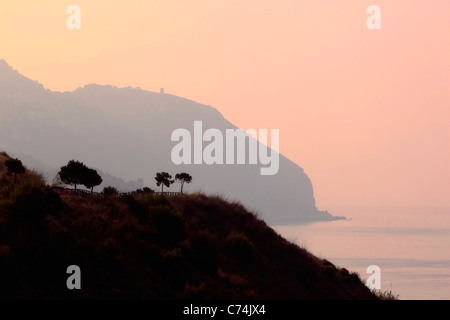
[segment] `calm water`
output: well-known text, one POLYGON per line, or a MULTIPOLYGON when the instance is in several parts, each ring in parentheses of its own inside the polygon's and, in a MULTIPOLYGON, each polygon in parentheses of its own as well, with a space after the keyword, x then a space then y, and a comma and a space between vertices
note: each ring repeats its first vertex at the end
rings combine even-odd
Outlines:
POLYGON ((314 254, 320 257, 325 258, 337 265, 359 273, 362 279, 367 279, 366 268, 371 265, 378 265, 381 269, 381 290, 390 290, 401 299, 412 299, 416 300, 431 299, 450 299, 450 209, 396 208, 371 208, 343 207, 329 211, 336 215, 343 215, 353 219, 349 221, 319 222, 307 225, 289 226, 275 226, 274 229, 287 239, 307 249, 314 254))

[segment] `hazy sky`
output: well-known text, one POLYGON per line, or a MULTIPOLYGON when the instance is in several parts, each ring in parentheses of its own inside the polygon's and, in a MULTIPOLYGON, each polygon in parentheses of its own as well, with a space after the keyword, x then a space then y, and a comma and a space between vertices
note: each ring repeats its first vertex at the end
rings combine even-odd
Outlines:
POLYGON ((303 0, 206 0, 122 1, 0 0, 0 57, 24 75, 40 82, 49 89, 60 91, 73 90, 88 83, 111 84, 121 87, 132 86, 154 91, 164 86, 166 92, 214 106, 229 120, 244 129, 255 128, 280 129, 280 152, 303 167, 312 180, 319 209, 328 209, 342 204, 434 206, 450 206, 450 1, 446 0, 370 0, 303 0), (367 7, 373 3, 381 7, 381 30, 370 30, 366 27, 367 7), (81 8, 81 30, 68 30, 66 8, 73 3, 81 8))

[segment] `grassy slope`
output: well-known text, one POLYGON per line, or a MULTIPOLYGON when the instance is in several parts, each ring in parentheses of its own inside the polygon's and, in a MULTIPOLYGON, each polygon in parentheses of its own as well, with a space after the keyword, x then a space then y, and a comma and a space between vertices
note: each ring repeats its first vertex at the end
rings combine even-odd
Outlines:
POLYGON ((0 298, 70 298, 201 299, 372 299, 376 298, 357 276, 312 255, 305 250, 285 240, 240 204, 227 202, 219 197, 197 194, 168 197, 147 195, 108 198, 90 197, 57 196, 44 187, 38 176, 28 171, 15 186, 3 166, 6 156, 0 154, 0 270, 0 298), (66 268, 74 263, 82 269, 82 290, 70 291, 66 289, 66 268))

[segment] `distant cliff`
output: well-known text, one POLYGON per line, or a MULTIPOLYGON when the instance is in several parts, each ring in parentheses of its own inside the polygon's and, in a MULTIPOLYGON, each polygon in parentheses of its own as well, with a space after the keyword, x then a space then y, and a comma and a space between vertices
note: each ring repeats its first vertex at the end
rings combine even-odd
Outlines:
MULTIPOLYGON (((204 129, 216 128, 223 132, 227 129, 237 129, 214 108, 168 94, 155 93, 132 88, 118 88, 111 86, 88 85, 73 92, 53 92, 13 70, 5 61, 0 61, 0 148, 10 152, 29 155, 51 168, 58 168, 72 159, 83 161, 91 167, 99 168, 113 176, 128 180, 143 178, 145 187, 155 188, 154 174, 159 171, 166 171, 173 174, 184 171, 190 173, 194 179, 192 184, 186 187, 186 192, 201 191, 210 194, 220 194, 231 200, 237 200, 256 212, 269 224, 285 224, 340 219, 316 208, 312 183, 302 168, 280 154, 278 174, 270 176, 260 176, 260 165, 243 164, 237 165, 174 165, 171 158, 171 152, 176 143, 171 141, 171 134, 175 129, 184 128, 192 131, 194 120, 202 121, 204 129)), ((178 186, 174 185, 169 191, 175 191, 178 186)))

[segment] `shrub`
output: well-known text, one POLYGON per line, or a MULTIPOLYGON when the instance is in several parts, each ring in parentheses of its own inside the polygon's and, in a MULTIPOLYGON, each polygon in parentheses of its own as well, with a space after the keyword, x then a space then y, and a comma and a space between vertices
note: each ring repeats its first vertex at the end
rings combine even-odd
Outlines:
POLYGON ((131 213, 136 216, 140 223, 148 223, 149 221, 148 212, 148 208, 146 207, 134 197, 130 195, 125 195, 121 197, 121 200, 127 205, 130 212, 131 213))
MULTIPOLYGON (((324 274, 327 279, 332 280, 336 279, 337 275, 337 269, 335 265, 329 261, 325 259, 322 260, 324 266, 323 270, 324 274)), ((348 275, 348 273, 345 274, 348 275)))
MULTIPOLYGON (((180 212, 174 209, 172 205, 164 195, 145 194, 138 197, 137 198, 138 203, 133 205, 137 208, 139 206, 139 210, 146 209, 147 219, 139 218, 142 221, 148 221, 152 227, 157 240, 163 244, 171 246, 177 245, 185 239, 186 235, 185 226, 185 222, 180 212)), ((142 210, 139 214, 143 214, 142 210)))
POLYGON ((141 203, 147 208, 151 207, 164 206, 172 207, 171 203, 168 200, 165 195, 164 195, 144 194, 146 195, 143 195, 138 198, 141 203))
POLYGON ((336 269, 329 265, 326 265, 324 269, 324 273, 326 278, 332 280, 336 279, 336 269))
POLYGON ((25 220, 35 222, 43 221, 44 218, 49 214, 54 214, 62 208, 62 201, 58 195, 35 180, 31 179, 27 179, 26 181, 16 186, 9 196, 9 205, 7 210, 12 220, 25 220))
POLYGON ((105 187, 103 190, 103 195, 106 197, 113 197, 118 195, 119 193, 117 189, 113 187, 108 186, 110 187, 105 187))
POLYGON ((233 231, 226 237, 225 243, 226 249, 229 255, 241 260, 246 260, 250 259, 253 255, 253 244, 244 233, 237 233, 233 231))
POLYGON ((360 278, 358 273, 354 272, 352 272, 350 273, 345 275, 344 280, 346 282, 350 284, 352 284, 356 285, 356 284, 361 282, 360 278))
POLYGON ((153 194, 154 192, 155 191, 150 188, 146 187, 145 187, 141 189, 138 189, 134 192, 138 195, 153 194))

